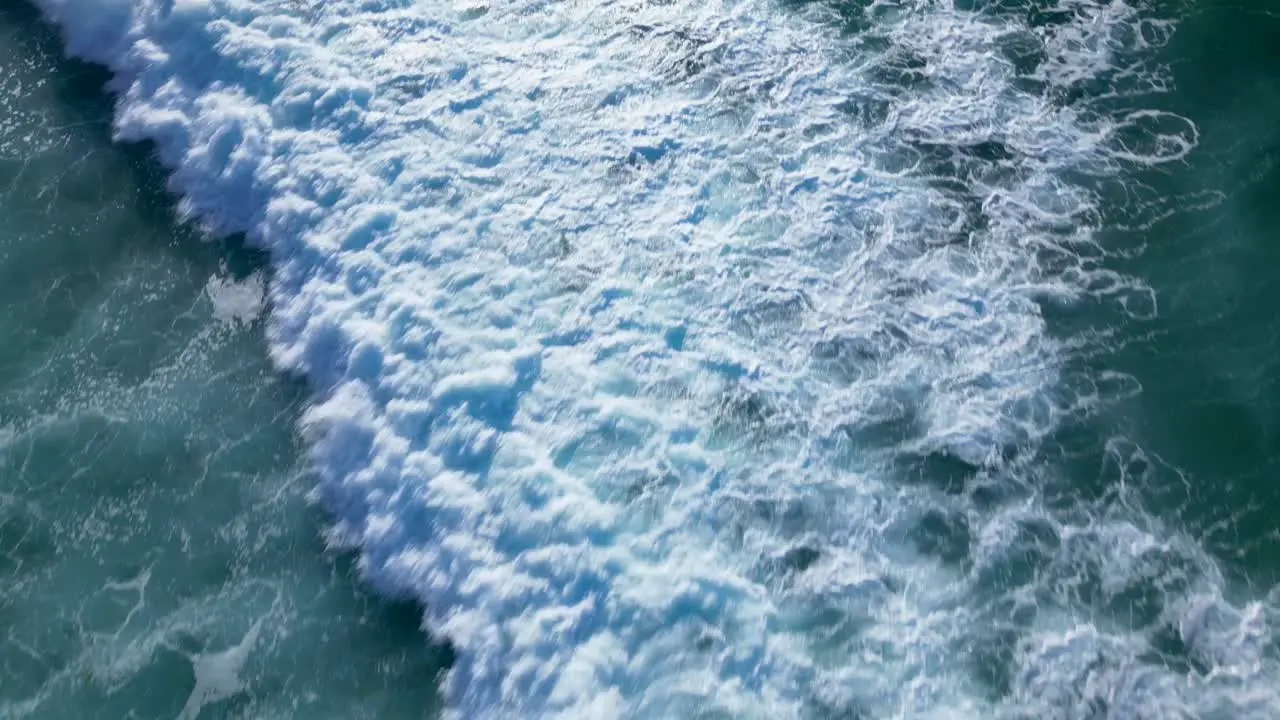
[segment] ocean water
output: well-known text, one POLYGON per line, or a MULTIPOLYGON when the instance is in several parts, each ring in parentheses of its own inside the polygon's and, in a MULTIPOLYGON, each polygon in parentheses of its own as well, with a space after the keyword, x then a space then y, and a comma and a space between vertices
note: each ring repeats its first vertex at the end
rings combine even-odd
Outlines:
POLYGON ((267 267, 239 241, 212 243, 175 222, 173 202, 164 192, 164 174, 146 147, 112 145, 105 71, 61 58, 61 41, 31 7, 4 4, 0 14, 0 357, 0 718, 417 718, 439 703, 432 678, 448 658, 422 640, 416 607, 371 598, 359 585, 349 559, 327 555, 318 531, 323 516, 309 504, 294 425, 304 400, 300 385, 273 372, 263 340, 261 314, 267 267))
POLYGON ((13 171, 15 204, 71 203, 18 227, 3 266, 21 352, 6 356, 5 436, 5 543, 20 591, 4 595, 12 627, 62 637, 39 645, 12 631, 4 660, 31 677, 19 691, 1 690, 8 715, 61 717, 73 700, 115 716, 434 716, 484 718, 1271 718, 1280 713, 1274 511, 1278 416, 1271 269, 1279 17, 1263 3, 1061 0, 855 2, 728 0, 689 7, 651 1, 448 3, 425 0, 36 0, 72 55, 109 68, 115 139, 150 142, 163 170, 106 143, 101 96, 49 98, 31 82, 72 89, 85 66, 56 62, 25 11, 11 11, 13 62, 33 79, 13 86, 13 171), (150 231, 77 235, 57 223, 111 228, 103 207, 148 220, 150 231), (46 264, 45 238, 81 237, 44 276, 20 263, 46 264), (215 237, 245 238, 211 244, 172 224, 171 210, 215 237), (323 528, 328 551, 356 556, 357 586, 315 537, 323 528), (156 186, 163 175, 179 199, 172 209, 156 186), (144 177, 147 196, 116 197, 144 177), (385 608, 362 591, 408 603, 385 608))

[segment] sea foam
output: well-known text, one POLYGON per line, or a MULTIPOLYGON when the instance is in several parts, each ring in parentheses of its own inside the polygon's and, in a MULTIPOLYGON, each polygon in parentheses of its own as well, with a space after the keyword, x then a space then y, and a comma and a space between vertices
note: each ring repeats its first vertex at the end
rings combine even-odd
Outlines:
POLYGON ((1064 342, 1047 334, 1041 308, 1090 296, 1113 299, 1136 314, 1155 311, 1148 290, 1101 268, 1092 185, 1134 163, 1174 160, 1195 144, 1192 125, 1151 111, 1103 112, 1069 100, 1081 92, 1150 92, 1163 80, 1136 60, 1171 27, 1120 2, 1069 0, 1033 23, 1026 13, 964 10, 933 2, 807 4, 746 0, 697 5, 631 1, 454 3, 407 0, 37 0, 76 54, 113 69, 121 140, 154 140, 186 212, 217 233, 242 231, 272 253, 270 338, 279 367, 307 377, 317 397, 304 425, 333 542, 359 550, 363 573, 377 590, 422 601, 427 631, 452 642, 458 657, 446 687, 453 714, 471 718, 874 717, 1085 717, 1102 700, 1124 717, 1168 717, 1205 703, 1240 710, 1231 689, 1270 675, 1263 658, 1219 687, 1151 660, 1152 636, 1078 609, 1100 605, 1070 583, 1095 582, 1102 598, 1136 584, 1141 592, 1188 577, 1161 608, 1204 653, 1253 623, 1220 598, 1221 580, 1197 547, 1142 515, 1075 515, 1048 510, 1036 494, 1035 448, 1062 420, 1128 387, 1124 381, 1063 382, 1064 342))

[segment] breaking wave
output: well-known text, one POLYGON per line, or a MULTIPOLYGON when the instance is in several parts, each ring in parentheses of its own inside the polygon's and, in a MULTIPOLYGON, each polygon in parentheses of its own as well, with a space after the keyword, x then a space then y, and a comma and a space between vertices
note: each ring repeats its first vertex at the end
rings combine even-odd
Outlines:
MULTIPOLYGON (((722 1, 693 6, 649 0, 487 3, 383 0, 37 0, 76 54, 113 69, 121 139, 155 141, 186 211, 216 233, 243 232, 272 253, 270 341, 279 366, 307 377, 317 398, 305 421, 320 501, 333 514, 332 542, 359 550, 363 573, 379 591, 422 601, 426 628, 458 652, 445 692, 458 717, 672 718, 1001 717, 1265 717, 1277 709, 1267 603, 1228 603, 1216 565, 1195 543, 1119 498, 1056 503, 1045 440, 1096 406, 1135 390, 1129 377, 1069 377, 1063 359, 1092 339, 1051 335, 1043 309, 1100 299, 1138 317, 1157 311, 1150 290, 1103 267, 1096 186, 1135 165, 1179 160, 1197 141, 1190 121, 1111 100, 1162 90, 1166 77, 1143 59, 1172 32, 1171 18, 1105 0, 1012 3, 722 1)), ((1117 439, 1107 450, 1118 488, 1158 461, 1117 439)))

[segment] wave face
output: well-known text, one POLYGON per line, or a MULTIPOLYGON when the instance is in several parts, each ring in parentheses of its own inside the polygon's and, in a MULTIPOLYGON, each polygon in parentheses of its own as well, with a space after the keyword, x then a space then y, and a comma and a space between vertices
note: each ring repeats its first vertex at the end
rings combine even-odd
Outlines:
MULTIPOLYGON (((669 718, 998 717, 1242 717, 1277 707, 1265 687, 1274 665, 1256 640, 1264 605, 1229 605, 1213 563, 1194 543, 1121 502, 1105 511, 1051 503, 1037 489, 1052 480, 1038 449, 1066 421, 1131 388, 1125 377, 1067 378, 1063 360, 1081 340, 1049 334, 1042 309, 1099 297, 1137 315, 1155 309, 1148 290, 1101 267, 1095 185, 1133 165, 1180 159, 1196 141, 1191 124, 1153 111, 1100 112, 1078 98, 1159 91, 1164 78, 1139 59, 1171 32, 1168 22, 1118 1, 1071 0, 1022 8, 925 2, 831 4, 744 0, 696 5, 637 1, 458 3, 394 0, 38 0, 75 54, 112 67, 121 139, 155 141, 186 211, 217 233, 244 231, 273 257, 271 342, 279 366, 307 376, 318 397, 305 422, 333 543, 358 549, 364 574, 379 591, 423 601, 426 628, 458 651, 445 691, 457 717, 669 718), (1173 645, 1205 674, 1163 659, 1173 645)), ((1130 472, 1140 453, 1117 445, 1112 454, 1130 472)))

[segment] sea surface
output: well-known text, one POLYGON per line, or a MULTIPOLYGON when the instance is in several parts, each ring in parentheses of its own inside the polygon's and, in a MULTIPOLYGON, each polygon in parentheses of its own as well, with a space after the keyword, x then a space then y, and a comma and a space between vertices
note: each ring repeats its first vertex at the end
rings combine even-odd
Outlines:
POLYGON ((107 74, 101 68, 61 59, 62 42, 30 6, 4 4, 0 14, 0 439, 0 718, 419 718, 439 704, 432 678, 448 657, 422 640, 416 606, 377 599, 361 588, 348 558, 327 553, 318 532, 324 516, 309 504, 295 426, 304 398, 300 383, 272 371, 261 330, 266 259, 237 239, 213 242, 178 222, 151 147, 111 143, 107 74))
POLYGON ((694 5, 644 0, 457 0, 14 0, 0 12, 0 718, 574 718, 1225 720, 1280 717, 1280 62, 1280 10, 1261 0, 722 0, 694 5))

